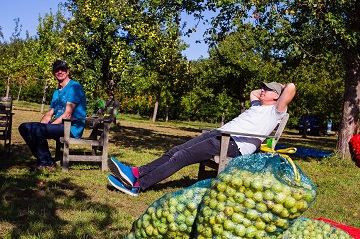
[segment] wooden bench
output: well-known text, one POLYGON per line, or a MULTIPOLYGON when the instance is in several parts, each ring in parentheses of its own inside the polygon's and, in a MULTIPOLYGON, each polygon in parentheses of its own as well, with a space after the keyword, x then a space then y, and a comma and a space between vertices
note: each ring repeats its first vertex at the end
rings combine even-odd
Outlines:
POLYGON ((69 165, 70 161, 85 162, 101 162, 101 168, 103 172, 108 170, 107 162, 108 156, 108 148, 109 132, 111 124, 114 123, 116 124, 116 118, 119 102, 117 101, 107 101, 107 102, 103 110, 102 108, 99 116, 85 118, 86 128, 84 131, 90 128, 91 132, 89 136, 85 138, 78 139, 70 137, 70 128, 72 120, 79 120, 77 119, 63 119, 64 127, 64 137, 61 137, 56 143, 56 153, 55 157, 56 161, 62 161, 62 171, 68 172, 69 165), (75 145, 90 146, 92 149, 90 153, 80 154, 76 153, 72 154, 70 148, 75 145), (61 154, 61 147, 63 150, 61 154), (98 152, 101 152, 100 156, 98 152))
POLYGON ((13 101, 11 97, 0 97, 0 140, 4 140, 4 148, 6 148, 8 153, 10 153, 11 145, 12 124, 12 118, 14 113, 12 111, 12 105, 13 101))
MULTIPOLYGON (((199 163, 198 180, 202 180, 209 177, 214 177, 223 170, 232 158, 227 156, 227 153, 230 140, 230 135, 235 135, 253 137, 258 137, 267 139, 271 139, 270 144, 271 142, 270 148, 274 149, 286 125, 290 114, 286 113, 277 126, 273 132, 269 135, 258 135, 254 134, 242 133, 227 131, 221 131, 222 136, 221 137, 221 146, 220 155, 215 156, 211 159, 199 163), (206 170, 206 167, 213 169, 214 170, 206 170)), ((202 131, 209 131, 206 129, 202 131)))

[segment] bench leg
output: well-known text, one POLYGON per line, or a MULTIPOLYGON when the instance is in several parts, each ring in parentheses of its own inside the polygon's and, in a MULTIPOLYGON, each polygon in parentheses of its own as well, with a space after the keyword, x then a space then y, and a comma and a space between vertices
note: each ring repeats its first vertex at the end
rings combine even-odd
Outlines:
POLYGON ((69 146, 68 142, 65 141, 64 144, 63 153, 62 170, 64 172, 68 172, 69 164, 69 146))
POLYGON ((56 145, 55 156, 55 160, 56 162, 60 161, 61 163, 62 157, 61 149, 62 147, 62 143, 58 140, 56 140, 56 145))
POLYGON ((205 169, 205 165, 200 162, 199 164, 198 177, 198 181, 205 179, 205 172, 206 174, 205 169))
POLYGON ((106 148, 104 145, 102 153, 102 158, 101 167, 103 172, 106 171, 108 171, 108 166, 107 162, 108 156, 108 148, 106 144, 106 148))
POLYGON ((102 164, 102 171, 108 171, 108 166, 107 162, 108 156, 108 143, 109 137, 110 123, 104 123, 103 140, 103 144, 98 148, 102 148, 102 164))

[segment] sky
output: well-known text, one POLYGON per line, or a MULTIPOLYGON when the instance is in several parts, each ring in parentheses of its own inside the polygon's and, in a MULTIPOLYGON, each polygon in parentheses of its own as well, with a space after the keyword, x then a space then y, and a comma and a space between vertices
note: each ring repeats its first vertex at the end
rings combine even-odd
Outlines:
MULTIPOLYGON (((26 32, 27 30, 30 36, 35 36, 37 29, 39 16, 44 17, 45 13, 49 13, 51 10, 54 14, 58 8, 58 4, 64 1, 58 0, 1 0, 0 15, 0 25, 5 41, 9 41, 10 37, 14 33, 15 25, 14 19, 19 18, 19 25, 22 25, 21 37, 25 38, 26 32)), ((203 42, 202 44, 196 43, 196 40, 202 40, 202 35, 205 29, 200 23, 196 32, 192 33, 190 37, 184 36, 183 40, 191 46, 182 52, 187 58, 189 60, 196 60, 201 57, 208 58, 207 47, 203 42)), ((183 17, 183 21, 187 22, 189 27, 195 26, 195 23, 188 17, 183 17)))

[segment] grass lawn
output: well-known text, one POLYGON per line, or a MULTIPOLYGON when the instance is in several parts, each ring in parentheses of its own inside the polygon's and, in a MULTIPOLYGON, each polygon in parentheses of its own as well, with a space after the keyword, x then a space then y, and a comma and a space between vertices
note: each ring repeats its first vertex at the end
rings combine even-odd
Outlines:
MULTIPOLYGON (((68 173, 63 173, 60 168, 53 172, 38 173, 29 171, 29 166, 36 162, 18 132, 17 128, 21 122, 30 121, 39 121, 41 117, 40 105, 30 105, 23 102, 15 103, 12 144, 12 152, 10 156, 5 156, 1 143, 0 150, 0 238, 124 238, 135 220, 142 214, 151 203, 166 193, 176 191, 193 184, 197 181, 197 175, 198 165, 192 165, 182 169, 169 178, 157 184, 136 197, 123 194, 110 186, 107 181, 108 172, 101 172, 99 164, 80 164, 72 163, 68 173)), ((302 157, 291 155, 292 159, 313 182, 317 186, 318 195, 315 201, 302 217, 314 218, 323 217, 344 224, 360 228, 360 208, 359 203, 360 169, 350 160, 339 161, 336 157, 320 158, 302 157)), ((140 117, 119 114, 117 127, 113 127, 111 132, 109 154, 130 165, 138 166, 151 161, 172 147, 200 134, 199 127, 212 127, 216 125, 191 122, 162 122, 152 123, 148 120, 140 117)), ((294 147, 303 147, 317 149, 334 150, 336 142, 336 136, 310 136, 304 139, 293 130, 286 130, 278 143, 294 147)), ((49 141, 53 153, 55 149, 55 142, 49 141)))

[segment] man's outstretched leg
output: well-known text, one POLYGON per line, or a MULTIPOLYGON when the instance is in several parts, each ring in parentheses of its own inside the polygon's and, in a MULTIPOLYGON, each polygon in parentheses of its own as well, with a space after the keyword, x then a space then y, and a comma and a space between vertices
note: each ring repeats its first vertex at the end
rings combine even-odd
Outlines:
MULTIPOLYGON (((184 144, 188 147, 175 147, 161 157, 145 165, 138 168, 133 168, 120 162, 114 158, 110 158, 108 163, 111 171, 121 183, 125 187, 129 190, 132 190, 134 186, 139 187, 144 190, 161 181, 167 178, 182 168, 191 164, 198 163, 208 159, 215 155, 219 154, 220 150, 220 138, 215 134, 210 135, 212 137, 206 137, 198 141, 194 141, 195 143, 190 145, 184 144)), ((240 155, 240 153, 235 142, 230 140, 228 151, 228 156, 235 157, 240 155)))

